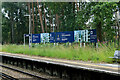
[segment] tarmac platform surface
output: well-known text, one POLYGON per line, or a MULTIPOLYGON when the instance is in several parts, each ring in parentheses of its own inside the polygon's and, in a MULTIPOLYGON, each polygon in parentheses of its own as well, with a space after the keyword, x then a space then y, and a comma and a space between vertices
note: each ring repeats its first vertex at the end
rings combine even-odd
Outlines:
POLYGON ((119 75, 120 77, 120 64, 114 63, 116 64, 101 63, 94 63, 81 61, 75 60, 71 60, 61 59, 51 58, 36 56, 27 55, 21 54, 16 54, 4 52, 0 52, 0 55, 5 56, 15 57, 25 59, 33 60, 47 63, 60 65, 70 67, 79 69, 83 69, 93 71, 102 72, 115 75, 119 75))

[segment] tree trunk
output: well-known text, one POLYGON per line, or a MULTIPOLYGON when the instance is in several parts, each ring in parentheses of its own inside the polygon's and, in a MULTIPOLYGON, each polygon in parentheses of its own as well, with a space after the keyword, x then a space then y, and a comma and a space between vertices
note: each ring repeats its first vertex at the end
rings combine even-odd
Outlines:
POLYGON ((73 24, 72 27, 73 25, 73 30, 75 30, 75 2, 73 2, 73 18, 74 16, 73 20, 73 24))
POLYGON ((120 26, 118 18, 117 17, 118 27, 118 48, 120 45, 120 26))
POLYGON ((118 22, 118 48, 120 45, 120 30, 119 19, 118 22))
POLYGON ((52 27, 53 29, 52 22, 51 12, 49 10, 49 12, 50 18, 49 16, 50 20, 49 18, 50 22, 50 32, 54 32, 53 31, 52 27))
POLYGON ((97 37, 101 43, 102 41, 102 28, 100 20, 99 23, 98 23, 96 28, 97 30, 97 37))
POLYGON ((11 14, 11 27, 12 25, 11 30, 11 43, 14 43, 14 31, 13 20, 13 16, 12 15, 14 14, 11 14))
POLYGON ((42 31, 43 34, 44 32, 44 28, 43 23, 42 19, 43 21, 42 17, 42 13, 39 9, 39 5, 38 0, 37 1, 37 3, 39 15, 41 25, 42 31))
POLYGON ((38 33, 38 26, 37 19, 38 21, 37 16, 37 3, 35 3, 36 8, 35 6, 36 16, 36 33, 38 33))
POLYGON ((77 9, 77 13, 79 11, 79 7, 76 0, 75 1, 75 2, 77 9))
POLYGON ((45 2, 43 7, 44 9, 44 18, 45 24, 46 34, 47 32, 47 25, 45 12, 45 2))
POLYGON ((117 17, 118 29, 118 48, 120 45, 120 26, 118 18, 117 17))
POLYGON ((115 14, 117 26, 118 28, 118 48, 120 44, 120 34, 119 31, 120 33, 119 29, 120 27, 118 26, 120 26, 118 17, 117 16, 117 11, 115 14))
POLYGON ((55 19, 54 23, 55 25, 54 30, 56 33, 57 29, 57 23, 56 19, 56 15, 55 13, 55 19))
POLYGON ((58 14, 56 14, 56 18, 57 30, 59 33, 59 18, 58 14))
MULTIPOLYGON (((31 17, 31 13, 30 2, 28 2, 28 8, 30 17, 31 17)), ((31 25, 30 24, 30 34, 32 31, 31 25)), ((32 21, 28 22, 31 23, 31 22, 32 21)))
POLYGON ((34 22, 34 12, 33 1, 32 3, 32 13, 33 23, 32 32, 34 35, 34 27, 35 29, 34 22))

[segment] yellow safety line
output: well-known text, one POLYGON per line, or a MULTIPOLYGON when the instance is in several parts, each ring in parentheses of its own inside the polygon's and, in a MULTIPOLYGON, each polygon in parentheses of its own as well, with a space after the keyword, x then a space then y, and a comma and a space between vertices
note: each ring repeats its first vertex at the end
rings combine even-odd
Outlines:
POLYGON ((104 68, 111 69, 118 70, 118 68, 116 68, 104 66, 92 64, 84 63, 72 62, 59 60, 46 58, 43 58, 43 59, 55 61, 67 63, 71 64, 84 65, 94 67, 104 68))

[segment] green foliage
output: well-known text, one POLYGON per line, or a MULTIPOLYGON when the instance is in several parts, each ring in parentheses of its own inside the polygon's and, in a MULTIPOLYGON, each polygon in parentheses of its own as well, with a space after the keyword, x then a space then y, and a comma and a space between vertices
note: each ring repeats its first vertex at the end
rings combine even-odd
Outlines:
POLYGON ((74 4, 76 3, 68 2, 58 2, 60 3, 56 2, 54 3, 47 3, 49 7, 49 11, 51 11, 53 17, 56 15, 54 14, 58 14, 59 15, 59 19, 61 22, 60 27, 60 31, 69 31, 67 30, 72 31, 76 28, 73 28, 77 25, 75 25, 76 21, 75 23, 76 15, 75 17, 76 13, 76 12, 74 8, 75 7, 74 4))
MULTIPOLYGON (((83 2, 77 3, 79 8, 79 11, 77 11, 77 7, 75 3, 76 2, 48 2, 44 3, 40 3, 39 6, 41 6, 41 8, 43 19, 43 24, 45 28, 45 22, 44 18, 45 16, 46 17, 47 23, 48 32, 51 32, 51 26, 53 22, 58 26, 59 24, 59 30, 56 29, 56 26, 55 28, 55 32, 60 31, 71 31, 83 29, 90 29, 90 27, 96 29, 97 29, 97 36, 100 41, 107 41, 114 40, 114 36, 116 36, 115 30, 112 29, 111 26, 116 26, 115 22, 115 18, 113 15, 116 10, 117 5, 120 9, 120 2, 83 2), (45 13, 46 15, 44 16, 44 7, 45 5, 45 13), (56 18, 56 13, 58 16, 58 21, 56 18)), ((3 42, 6 43, 23 43, 23 34, 28 34, 28 22, 28 18, 23 16, 28 13, 27 3, 21 2, 16 2, 18 3, 12 2, 3 2, 2 5, 2 9, 4 9, 4 11, 2 13, 2 26, 3 42), (5 15, 7 14, 8 16, 5 15)), ((39 19, 38 11, 36 3, 33 3, 35 9, 36 7, 37 11, 34 10, 35 18, 35 33, 39 33, 42 31, 41 28, 40 24, 39 19), (37 16, 37 21, 36 19, 37 16)), ((31 6, 31 10, 32 12, 32 8, 31 6)))
POLYGON ((29 49, 29 47, 27 44, 25 47, 22 45, 3 45, 2 50, 4 52, 16 53, 23 54, 31 55, 42 56, 47 57, 60 58, 72 60, 80 60, 85 61, 100 62, 105 62, 112 63, 112 59, 108 58, 114 56, 114 53, 116 49, 114 45, 116 44, 114 43, 107 43, 109 44, 105 43, 103 44, 99 43, 99 48, 89 47, 93 45, 89 45, 84 48, 83 46, 81 49, 79 45, 72 44, 72 46, 67 46, 69 47, 63 46, 66 44, 60 44, 57 46, 52 45, 54 44, 45 44, 47 45, 42 44, 34 45, 34 47, 29 49))
MULTIPOLYGON (((89 27, 94 28, 98 29, 97 30, 97 34, 98 34, 97 36, 100 41, 105 41, 114 40, 115 32, 113 28, 111 28, 111 26, 115 26, 114 22, 115 20, 114 16, 113 15, 115 11, 117 6, 118 6, 118 4, 114 2, 95 2, 87 3, 83 2, 85 3, 81 3, 81 8, 79 12, 78 11, 77 20, 77 25, 78 23, 81 27, 82 26, 83 29, 88 29, 89 27), (85 23, 89 22, 88 23, 88 24, 85 23)), ((77 29, 79 29, 78 27, 77 29)))
POLYGON ((23 16, 26 14, 25 6, 26 8, 25 3, 17 3, 3 2, 2 7, 4 10, 2 13, 3 13, 2 16, 2 28, 3 32, 2 30, 3 38, 3 42, 6 43, 10 43, 10 42, 14 43, 18 43, 22 42, 23 36, 23 34, 28 33, 28 26, 27 28, 28 24, 27 26, 28 22, 28 19, 23 16))
MULTIPOLYGON (((100 3, 95 3, 95 6, 92 6, 92 10, 91 13, 93 16, 93 22, 92 27, 96 27, 98 33, 96 34, 99 34, 99 30, 100 31, 105 34, 102 34, 101 33, 103 40, 101 39, 103 41, 104 40, 107 39, 107 41, 110 40, 114 40, 114 37, 112 37, 116 35, 115 34, 114 29, 113 29, 110 27, 114 25, 113 22, 115 18, 114 19, 113 14, 117 6, 117 4, 113 2, 109 2, 111 3, 107 2, 103 3, 99 2, 100 3), (99 28, 100 27, 102 28, 99 28)), ((98 35, 98 36, 99 40, 100 38, 99 36, 101 35, 98 35)))
POLYGON ((87 28, 86 24, 91 17, 91 6, 94 6, 94 3, 81 2, 79 5, 80 5, 80 9, 77 15, 77 21, 76 19, 78 26, 76 26, 76 29, 87 29, 87 28))

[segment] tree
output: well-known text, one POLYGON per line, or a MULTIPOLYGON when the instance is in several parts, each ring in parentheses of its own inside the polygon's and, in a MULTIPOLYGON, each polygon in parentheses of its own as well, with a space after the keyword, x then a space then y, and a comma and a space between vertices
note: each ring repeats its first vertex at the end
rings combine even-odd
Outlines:
MULTIPOLYGON (((113 14, 116 8, 117 4, 112 2, 103 2, 105 3, 101 2, 95 2, 97 3, 93 2, 95 3, 92 2, 88 3, 84 2, 79 4, 80 8, 80 9, 77 16, 77 24, 81 24, 79 25, 83 27, 80 28, 85 29, 89 29, 91 26, 91 28, 95 28, 97 31, 97 37, 99 40, 101 42, 107 39, 107 41, 109 40, 113 40, 113 36, 116 35, 113 33, 115 33, 112 27, 113 25, 114 18, 113 14), (88 23, 90 24, 87 24, 88 23)), ((77 27, 76 27, 77 29, 79 28, 77 27)))
POLYGON ((34 35, 34 29, 35 31, 34 27, 35 29, 34 20, 34 5, 32 1, 32 12, 33 24, 32 32, 34 35))
POLYGON ((58 2, 49 3, 51 2, 41 3, 39 4, 38 2, 34 3, 33 2, 31 7, 30 3, 20 3, 22 2, 14 3, 4 3, 3 1, 2 7, 3 11, 2 13, 3 19, 2 17, 3 39, 4 41, 10 43, 19 43, 23 42, 23 34, 28 34, 29 31, 27 30, 29 29, 28 22, 29 22, 28 17, 24 17, 24 15, 29 14, 30 14, 33 19, 33 24, 32 31, 30 32, 36 33, 53 32, 53 27, 55 28, 54 30, 55 32, 64 31, 71 31, 83 29, 88 29, 93 28, 97 29, 97 36, 100 41, 100 42, 105 41, 113 40, 114 39, 113 36, 115 35, 115 31, 110 27, 116 25, 115 22, 115 18, 113 15, 115 11, 116 7, 116 6, 120 7, 119 3, 111 2, 103 2, 105 3, 99 2, 98 3, 92 2, 88 2, 90 3, 84 2, 80 2, 79 4, 76 2, 62 2, 56 3, 58 2), (10 38, 8 39, 6 41, 6 38, 10 38), (9 16, 6 16, 7 15, 9 16))
POLYGON ((37 4, 39 15, 41 26, 42 31, 44 34, 44 31, 45 33, 43 24, 42 13, 40 9, 39 10, 39 5, 38 0, 37 0, 37 4))
POLYGON ((93 26, 95 26, 97 31, 97 36, 101 43, 104 39, 101 39, 105 36, 106 34, 106 36, 108 40, 112 40, 113 39, 114 31, 111 26, 112 26, 113 22, 112 24, 113 20, 113 17, 114 19, 113 14, 116 8, 117 4, 112 2, 113 3, 109 3, 107 2, 103 3, 99 2, 100 3, 95 3, 95 6, 91 7, 94 9, 92 9, 92 13, 91 13, 93 16, 93 26), (104 32, 105 34, 103 34, 104 32))
POLYGON ((47 26, 46 17, 45 9, 46 11, 45 4, 44 2, 43 6, 44 16, 45 28, 47 34, 47 28, 48 30, 47 26))
POLYGON ((2 23, 3 21, 2 27, 3 41, 9 43, 21 43, 21 42, 23 39, 23 34, 28 33, 27 31, 28 29, 26 25, 26 27, 24 26, 26 22, 27 23, 29 22, 25 19, 24 15, 26 14, 26 9, 25 11, 26 6, 25 4, 27 3, 12 3, 8 2, 7 4, 7 2, 3 2, 2 7, 3 8, 2 15, 3 15, 2 20, 3 20, 2 23), (7 38, 9 39, 6 39, 7 38))

